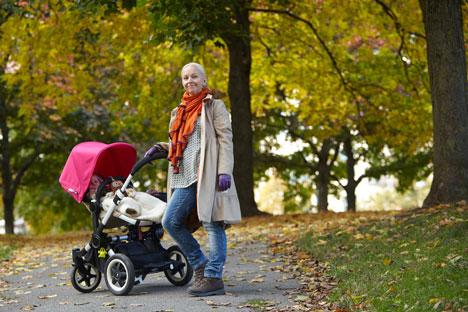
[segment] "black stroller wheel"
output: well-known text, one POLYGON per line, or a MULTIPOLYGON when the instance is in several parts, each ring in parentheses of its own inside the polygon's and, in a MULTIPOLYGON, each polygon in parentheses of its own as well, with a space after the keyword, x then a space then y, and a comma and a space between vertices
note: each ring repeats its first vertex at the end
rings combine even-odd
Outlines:
POLYGON ((79 269, 79 267, 75 264, 71 273, 71 282, 74 288, 79 291, 83 293, 87 293, 91 292, 96 289, 99 285, 101 280, 101 272, 95 267, 88 263, 84 263, 83 265, 85 272, 79 269))
POLYGON ((134 267, 132 262, 126 255, 122 254, 115 254, 106 261, 105 270, 105 278, 106 284, 109 290, 115 295, 125 295, 129 293, 133 287, 135 282, 135 274, 134 267))
POLYGON ((182 286, 187 284, 191 279, 193 275, 193 270, 187 259, 185 255, 178 246, 174 245, 167 249, 168 258, 180 265, 166 270, 165 269, 164 273, 166 277, 173 285, 178 286, 182 286))

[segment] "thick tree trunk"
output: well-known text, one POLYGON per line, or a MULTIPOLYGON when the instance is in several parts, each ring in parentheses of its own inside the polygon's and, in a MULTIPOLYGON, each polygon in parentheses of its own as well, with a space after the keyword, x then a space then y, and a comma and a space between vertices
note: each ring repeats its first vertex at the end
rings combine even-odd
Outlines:
POLYGON ((354 212, 356 211, 356 196, 355 191, 357 187, 358 183, 355 179, 355 169, 354 169, 356 162, 354 156, 350 134, 349 133, 343 143, 344 152, 347 157, 346 163, 347 177, 347 184, 345 189, 347 196, 347 211, 354 212))
POLYGON ((346 191, 347 197, 347 211, 350 212, 356 212, 356 194, 355 192, 357 185, 347 185, 346 191))
POLYGON ((328 166, 325 164, 320 164, 319 162, 318 169, 318 175, 316 180, 317 192, 317 206, 319 212, 324 212, 328 211, 328 199, 330 174, 328 166))
MULTIPOLYGON (((5 227, 5 233, 8 234, 14 234, 14 212, 13 214, 14 208, 13 201, 8 198, 4 198, 10 196, 3 196, 4 213, 5 227)), ((4 194, 7 195, 9 194, 4 194)))
POLYGON ((1 144, 0 143, 1 151, 1 158, 2 162, 1 167, 1 174, 2 196, 5 224, 5 234, 14 234, 14 207, 13 203, 12 178, 10 165, 9 142, 9 131, 7 123, 7 110, 4 95, 5 93, 3 83, 0 86, 0 122, 1 144))
POLYGON ((229 50, 230 62, 228 90, 231 105, 234 149, 234 175, 243 217, 248 216, 255 215, 260 213, 254 199, 253 162, 252 119, 250 100, 251 102, 250 83, 251 57, 251 50, 249 32, 249 16, 245 6, 240 6, 240 10, 236 13, 239 30, 238 35, 232 35, 236 32, 230 32, 225 39, 229 50))
POLYGON ((427 41, 427 56, 431 87, 433 114, 433 122, 434 148, 433 161, 434 169, 431 189, 424 202, 423 206, 430 206, 442 203, 449 203, 468 199, 468 105, 466 63, 463 34, 461 0, 420 0, 420 5, 422 10, 427 41))

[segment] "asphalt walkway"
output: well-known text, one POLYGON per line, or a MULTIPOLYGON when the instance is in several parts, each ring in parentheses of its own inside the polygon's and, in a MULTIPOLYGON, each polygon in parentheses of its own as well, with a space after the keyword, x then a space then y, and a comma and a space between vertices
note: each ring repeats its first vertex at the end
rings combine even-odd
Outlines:
MULTIPOLYGON (((224 279, 227 295, 201 298, 189 296, 186 291, 189 285, 178 287, 172 285, 165 277, 163 273, 149 274, 143 283, 135 286, 128 296, 115 296, 107 289, 104 279, 96 290, 88 294, 80 293, 73 288, 70 281, 71 261, 70 246, 63 244, 43 246, 41 251, 37 247, 23 248, 22 254, 14 258, 10 264, 11 268, 0 276, 0 311, 42 311, 47 312, 70 311, 100 311, 119 310, 146 311, 188 311, 192 312, 203 311, 294 311, 294 298, 300 297, 300 282, 283 270, 283 263, 276 259, 263 242, 238 241, 228 232, 229 247, 224 279)), ((163 245, 168 246, 172 242, 163 240, 163 245)))

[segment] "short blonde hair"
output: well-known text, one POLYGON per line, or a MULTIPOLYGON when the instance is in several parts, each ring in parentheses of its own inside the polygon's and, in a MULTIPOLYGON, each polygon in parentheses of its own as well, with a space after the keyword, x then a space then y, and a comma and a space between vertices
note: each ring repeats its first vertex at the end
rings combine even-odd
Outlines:
POLYGON ((198 72, 202 75, 205 81, 205 87, 207 84, 207 77, 204 69, 202 65, 198 63, 194 62, 191 62, 184 65, 181 70, 181 75, 185 68, 192 66, 195 67, 198 72))

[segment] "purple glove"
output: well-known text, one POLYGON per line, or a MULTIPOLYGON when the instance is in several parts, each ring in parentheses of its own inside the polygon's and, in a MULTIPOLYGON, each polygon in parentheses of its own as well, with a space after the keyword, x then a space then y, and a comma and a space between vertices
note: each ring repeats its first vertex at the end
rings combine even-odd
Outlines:
POLYGON ((218 187, 219 191, 224 191, 228 190, 231 186, 231 176, 227 174, 219 174, 218 177, 218 187))
POLYGON ((151 156, 156 153, 162 152, 166 152, 164 148, 159 144, 156 144, 153 146, 145 152, 144 157, 151 156))

